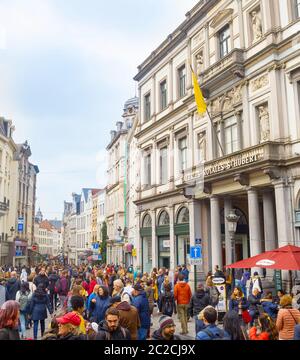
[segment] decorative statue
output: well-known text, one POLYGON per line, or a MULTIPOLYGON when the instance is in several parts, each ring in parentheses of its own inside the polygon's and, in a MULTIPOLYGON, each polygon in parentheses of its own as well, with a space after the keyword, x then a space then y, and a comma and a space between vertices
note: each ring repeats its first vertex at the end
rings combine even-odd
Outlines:
POLYGON ((203 70, 203 57, 202 53, 203 52, 199 53, 196 55, 197 69, 197 75, 200 76, 203 70))
POLYGON ((258 13, 255 11, 254 11, 251 13, 252 17, 253 35, 253 40, 254 42, 261 39, 262 37, 262 24, 260 16, 260 13, 258 13))
POLYGON ((261 142, 268 141, 269 141, 270 137, 270 132, 269 115, 268 106, 266 105, 262 106, 259 106, 259 116, 260 120, 261 138, 261 142))
POLYGON ((206 134, 205 132, 201 132, 199 136, 199 156, 200 162, 204 162, 206 158, 206 134))

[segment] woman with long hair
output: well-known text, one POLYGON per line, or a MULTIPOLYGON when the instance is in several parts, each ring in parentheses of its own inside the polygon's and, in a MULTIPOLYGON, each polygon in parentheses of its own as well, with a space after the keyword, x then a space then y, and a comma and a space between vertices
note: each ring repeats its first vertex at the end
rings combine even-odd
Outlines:
POLYGON ((263 313, 259 315, 258 320, 258 327, 252 327, 249 331, 249 336, 250 340, 278 340, 278 331, 276 327, 275 323, 271 317, 267 313, 263 313))
POLYGON ((92 313, 91 322, 94 321, 98 323, 100 323, 100 321, 104 320, 106 311, 109 307, 111 305, 110 303, 110 299, 109 292, 108 288, 104 286, 100 286, 96 298, 92 299, 90 303, 90 310, 92 313))
POLYGON ((50 314, 54 312, 51 306, 50 299, 48 295, 45 290, 44 286, 42 283, 38 285, 37 289, 34 293, 30 302, 29 314, 34 322, 33 333, 35 341, 37 338, 39 321, 41 328, 41 336, 43 337, 45 329, 45 320, 48 317, 47 312, 47 308, 50 314))
POLYGON ((32 296, 29 289, 29 284, 26 282, 22 282, 19 290, 16 295, 16 301, 19 303, 20 307, 20 321, 21 339, 25 338, 26 332, 27 314, 28 306, 30 302, 32 296))
POLYGON ((0 312, 0 340, 20 340, 19 331, 18 332, 19 312, 19 307, 20 307, 18 302, 11 300, 9 300, 4 303, 1 307, 0 312))
POLYGON ((238 313, 234 310, 229 310, 225 315, 223 319, 223 327, 227 338, 227 334, 228 334, 229 340, 246 340, 244 333, 242 330, 240 320, 238 313))

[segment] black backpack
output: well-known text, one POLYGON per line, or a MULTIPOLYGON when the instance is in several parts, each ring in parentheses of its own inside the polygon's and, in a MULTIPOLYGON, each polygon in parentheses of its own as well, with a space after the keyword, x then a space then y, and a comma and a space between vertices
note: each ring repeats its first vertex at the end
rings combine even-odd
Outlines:
POLYGON ((209 336, 210 340, 224 340, 224 334, 223 330, 220 330, 220 333, 214 334, 206 328, 202 330, 204 332, 209 336))
POLYGON ((170 316, 172 316, 174 308, 174 302, 172 296, 168 295, 169 296, 165 296, 165 299, 163 307, 163 313, 165 313, 169 315, 170 316))

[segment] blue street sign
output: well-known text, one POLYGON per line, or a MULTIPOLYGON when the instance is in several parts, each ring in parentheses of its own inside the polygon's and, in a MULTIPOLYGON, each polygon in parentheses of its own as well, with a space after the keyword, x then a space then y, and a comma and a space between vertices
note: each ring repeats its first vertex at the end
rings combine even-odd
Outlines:
POLYGON ((202 257, 202 247, 200 246, 194 246, 190 248, 190 258, 193 259, 201 259, 202 257))
POLYGON ((97 250, 98 248, 99 250, 99 243, 94 243, 93 245, 93 249, 97 250))
POLYGON ((24 218, 20 218, 22 217, 18 218, 18 232, 23 232, 24 228, 24 218))

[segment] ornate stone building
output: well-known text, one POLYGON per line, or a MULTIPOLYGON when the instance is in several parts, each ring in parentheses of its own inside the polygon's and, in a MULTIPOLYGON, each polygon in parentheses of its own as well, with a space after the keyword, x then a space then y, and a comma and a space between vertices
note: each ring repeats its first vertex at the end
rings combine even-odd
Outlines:
MULTIPOLYGON (((186 19, 139 67, 135 80, 139 83, 140 115, 139 130, 136 135, 142 155, 139 198, 136 202, 139 212, 138 263, 146 270, 155 266, 165 266, 172 269, 179 263, 189 263, 189 249, 196 239, 202 239, 203 263, 197 270, 201 276, 216 265, 222 266, 232 262, 231 243, 226 218, 232 208, 240 216, 235 237, 235 260, 239 260, 288 243, 299 245, 299 231, 300 167, 300 103, 300 71, 299 0, 212 0, 200 2, 186 14, 186 19), (211 116, 211 122, 207 115, 201 116, 197 115, 193 92, 190 64, 196 70, 211 116)), ((194 279, 193 266, 190 279, 194 279)))

